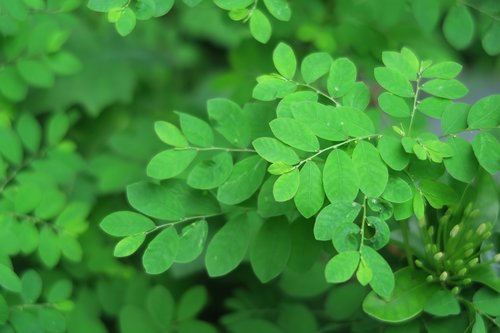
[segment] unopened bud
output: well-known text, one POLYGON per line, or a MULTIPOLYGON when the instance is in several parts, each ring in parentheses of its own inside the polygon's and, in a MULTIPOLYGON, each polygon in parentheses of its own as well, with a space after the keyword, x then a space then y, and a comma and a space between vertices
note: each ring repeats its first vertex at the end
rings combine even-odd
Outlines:
POLYGON ((451 230, 450 233, 450 237, 453 238, 457 236, 460 230, 460 226, 459 225, 455 225, 451 230))
POLYGON ((421 261, 417 259, 416 261, 415 259, 415 265, 420 268, 424 267, 423 266, 423 265, 422 261, 421 261))
POLYGON ((456 286, 453 288, 452 287, 451 293, 454 295, 458 295, 460 291, 460 288, 456 286))
POLYGON ((500 253, 497 253, 494 257, 494 259, 493 259, 496 263, 500 262, 500 253))
POLYGON ((484 233, 482 237, 483 237, 484 241, 485 240, 491 237, 492 233, 489 231, 485 233, 484 233))
POLYGON ((470 284, 471 282, 472 284, 472 280, 469 278, 467 278, 463 280, 463 283, 466 285, 470 284))
POLYGON ((478 217, 480 213, 481 212, 477 209, 474 209, 469 215, 471 219, 478 217))
POLYGON ((433 253, 437 253, 438 251, 437 245, 436 244, 432 244, 431 247, 432 254, 433 253))
POLYGON ((468 262, 468 266, 471 267, 476 266, 474 265, 478 264, 479 260, 478 258, 474 258, 468 262))
POLYGON ((425 247, 425 251, 427 252, 431 252, 432 248, 431 244, 426 244, 425 247))
POLYGON ((463 266, 463 262, 464 263, 462 259, 459 259, 455 261, 454 264, 455 266, 459 267, 463 266))
POLYGON ((482 235, 485 232, 487 228, 485 224, 483 222, 482 225, 481 223, 477 229, 476 228, 476 232, 478 235, 482 235))
POLYGON ((444 273, 443 271, 439 277, 440 280, 444 282, 445 281, 446 281, 448 277, 448 274, 445 270, 444 273))
POLYGON ((465 239, 466 241, 471 239, 473 235, 474 234, 472 230, 468 230, 465 235, 465 239))
POLYGON ((473 249, 469 249, 464 252, 464 257, 468 257, 472 255, 474 252, 474 250, 473 249))
POLYGON ((444 256, 444 253, 442 252, 437 252, 433 257, 436 261, 440 261, 444 256))
POLYGON ((470 243, 466 243, 463 247, 468 250, 469 249, 473 249, 474 247, 474 243, 468 242, 470 243))
POLYGON ((463 267, 465 268, 460 269, 457 274, 460 276, 464 276, 467 272, 467 268, 463 267))
POLYGON ((469 215, 471 213, 472 209, 472 203, 469 203, 466 207, 464 211, 465 216, 466 215, 469 215))
POLYGON ((428 275, 426 278, 426 281, 429 282, 433 282, 434 281, 434 277, 432 275, 428 275))
POLYGON ((430 226, 427 231, 429 236, 432 238, 434 234, 434 226, 430 226))

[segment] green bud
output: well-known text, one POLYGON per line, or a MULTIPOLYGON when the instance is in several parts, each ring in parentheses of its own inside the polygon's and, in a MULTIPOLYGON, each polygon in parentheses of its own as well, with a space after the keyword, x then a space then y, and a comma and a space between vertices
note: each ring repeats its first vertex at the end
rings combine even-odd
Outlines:
POLYGON ((479 209, 474 209, 469 215, 470 218, 473 219, 479 216, 480 212, 479 209))
POLYGON ((468 257, 472 255, 474 252, 474 250, 473 249, 469 249, 464 252, 464 257, 468 257))
POLYGON ((434 277, 432 275, 428 275, 426 278, 426 281, 429 282, 433 282, 434 281, 434 277))
POLYGON ((467 243, 463 246, 465 250, 466 249, 473 249, 474 247, 474 243, 468 242, 470 243, 467 243))
POLYGON ((494 257, 494 259, 493 259, 496 263, 500 262, 500 253, 497 253, 494 257))
POLYGON ((453 288, 452 287, 451 293, 454 295, 458 295, 460 291, 460 288, 456 286, 453 288))
POLYGON ((472 230, 468 230, 465 235, 465 239, 466 241, 470 239, 471 239, 471 238, 473 235, 474 234, 472 230))
POLYGON ((472 210, 472 203, 469 203, 464 210, 464 214, 466 215, 470 215, 470 214, 472 210))
POLYGON ((423 266, 423 265, 422 261, 421 261, 417 259, 416 261, 415 259, 415 265, 420 268, 424 267, 423 266))
POLYGON ((443 271, 439 277, 440 281, 444 281, 443 282, 447 280, 448 278, 448 274, 445 270, 444 273, 443 271))
POLYGON ((460 230, 460 226, 459 225, 455 225, 451 230, 450 233, 450 237, 453 238, 457 236, 460 230))
POLYGON ((432 238, 434 234, 434 226, 430 226, 427 231, 429 236, 432 238))
POLYGON ((460 276, 464 276, 467 272, 467 268, 463 267, 465 268, 463 268, 458 271, 458 275, 460 276))
POLYGON ((432 244, 431 247, 431 252, 434 253, 438 252, 438 249, 436 244, 432 244))
POLYGON ((434 260, 439 261, 444 257, 444 253, 442 252, 438 252, 433 256, 434 260))
POLYGON ((432 248, 432 245, 430 244, 426 244, 425 247, 425 251, 427 252, 431 252, 432 248))
POLYGON ((462 259, 459 259, 455 261, 454 264, 456 267, 460 267, 463 266, 464 263, 462 259))
POLYGON ((485 224, 483 223, 481 224, 480 224, 476 230, 476 232, 478 235, 482 235, 486 230, 487 228, 485 224))
POLYGON ((463 283, 466 285, 470 284, 471 282, 472 284, 472 280, 469 278, 467 278, 463 280, 463 283))
POLYGON ((489 231, 485 233, 484 233, 482 237, 484 240, 485 240, 491 237, 492 233, 489 231))
POLYGON ((467 265, 470 267, 472 267, 476 265, 477 263, 478 265, 479 259, 477 258, 473 258, 473 259, 469 261, 467 265))

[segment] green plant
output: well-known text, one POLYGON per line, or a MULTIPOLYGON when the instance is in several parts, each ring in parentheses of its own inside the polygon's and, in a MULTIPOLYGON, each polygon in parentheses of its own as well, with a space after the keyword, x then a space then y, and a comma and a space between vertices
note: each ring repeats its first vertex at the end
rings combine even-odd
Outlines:
MULTIPOLYGON (((410 49, 383 53, 384 67, 375 68, 374 74, 377 81, 386 91, 379 95, 378 104, 385 117, 376 109, 367 109, 371 93, 364 83, 357 81, 356 66, 346 58, 331 59, 327 53, 314 53, 305 57, 300 66, 302 80, 296 79, 297 60, 291 47, 281 42, 274 51, 273 60, 278 73, 258 77, 252 96, 261 101, 282 100, 275 106, 277 118, 270 119, 268 103, 248 103, 243 108, 228 99, 212 99, 206 104, 210 123, 179 112, 180 129, 171 123, 160 121, 154 125, 158 137, 171 148, 158 153, 148 164, 147 175, 155 180, 129 185, 127 195, 130 205, 144 215, 129 211, 112 213, 103 220, 101 227, 109 234, 124 238, 115 246, 115 256, 128 256, 137 251, 150 234, 158 233, 147 245, 141 260, 147 273, 162 274, 174 263, 191 262, 202 254, 208 233, 207 220, 227 216, 227 221, 209 242, 205 256, 205 265, 210 277, 224 275, 235 269, 249 252, 250 264, 259 280, 265 283, 280 275, 287 265, 300 270, 302 265, 309 265, 321 255, 321 246, 310 247, 309 234, 293 234, 296 223, 314 223, 301 220, 315 217, 313 232, 316 241, 330 241, 333 246, 326 249, 332 255, 325 268, 325 279, 331 283, 342 283, 355 276, 361 285, 369 285, 373 291, 364 300, 364 310, 376 318, 391 322, 408 320, 422 312, 427 305, 435 315, 444 310, 439 304, 451 298, 460 312, 456 295, 474 280, 498 290, 498 281, 476 273, 480 268, 495 276, 488 266, 499 257, 478 264, 480 252, 488 252, 493 247, 479 248, 491 235, 491 224, 476 224, 483 218, 478 210, 472 211, 466 194, 469 187, 486 172, 493 174, 499 170, 499 144, 491 132, 498 127, 500 95, 486 96, 472 105, 452 101, 467 95, 468 90, 456 77, 463 67, 455 62, 420 61, 410 49), (402 268, 395 276, 387 260, 377 252, 390 242, 390 228, 401 230, 409 268, 402 268), (414 266, 409 223, 416 216, 423 250, 414 266), (426 129, 425 117, 440 119, 443 130, 441 138, 426 129), (457 135, 466 132, 479 132, 471 143, 457 135), (443 207, 450 207, 441 218, 443 207), (459 183, 469 184, 465 189, 459 183)), ((474 326, 481 325, 484 312, 479 313, 474 326)))

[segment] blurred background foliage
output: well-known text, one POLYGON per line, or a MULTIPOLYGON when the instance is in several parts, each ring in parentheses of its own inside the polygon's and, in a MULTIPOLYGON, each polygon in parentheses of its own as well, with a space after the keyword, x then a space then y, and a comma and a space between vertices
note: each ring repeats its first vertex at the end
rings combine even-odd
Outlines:
MULTIPOLYGON (((0 0, 0 276, 0 332, 138 333, 163 332, 198 333, 228 331, 237 333, 254 332, 372 332, 386 330, 384 325, 362 314, 361 303, 368 290, 356 284, 326 285, 320 264, 301 274, 290 270, 270 284, 260 285, 246 264, 227 277, 209 280, 200 262, 174 266, 168 274, 152 277, 143 273, 139 257, 118 260, 112 256, 114 242, 100 231, 98 224, 106 214, 127 207, 124 192, 127 185, 145 178, 145 164, 162 147, 153 130, 155 120, 175 121, 174 109, 204 117, 206 99, 226 96, 241 104, 250 101, 256 76, 272 71, 271 52, 281 39, 292 45, 300 58, 313 51, 326 51, 334 57, 347 56, 356 63, 365 82, 373 82, 372 68, 381 63, 381 51, 409 47, 422 58, 456 61, 465 65, 461 79, 470 87, 469 102, 498 90, 500 83, 500 3, 496 0, 411 0, 296 0, 289 3, 293 15, 289 21, 271 20, 272 34, 266 45, 254 39, 247 23, 232 20, 226 11, 209 0, 176 2, 167 15, 140 21, 125 39, 118 34, 106 15, 89 10, 86 0, 0 0)), ((423 319, 428 332, 460 332, 467 324, 467 318, 459 316, 446 321, 429 317, 423 319)), ((419 331, 411 322, 403 327, 389 327, 386 332, 419 331)), ((141 6, 141 0, 129 5, 141 6)))

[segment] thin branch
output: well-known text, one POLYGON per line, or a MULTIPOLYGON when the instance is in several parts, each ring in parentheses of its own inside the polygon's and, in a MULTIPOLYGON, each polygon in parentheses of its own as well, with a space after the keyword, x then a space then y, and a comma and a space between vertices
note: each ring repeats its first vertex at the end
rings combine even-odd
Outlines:
POLYGON ((187 147, 177 147, 173 149, 176 150, 186 150, 207 151, 217 151, 236 152, 244 152, 255 153, 257 152, 253 149, 244 148, 238 149, 238 148, 218 147, 194 147, 191 146, 187 147))

